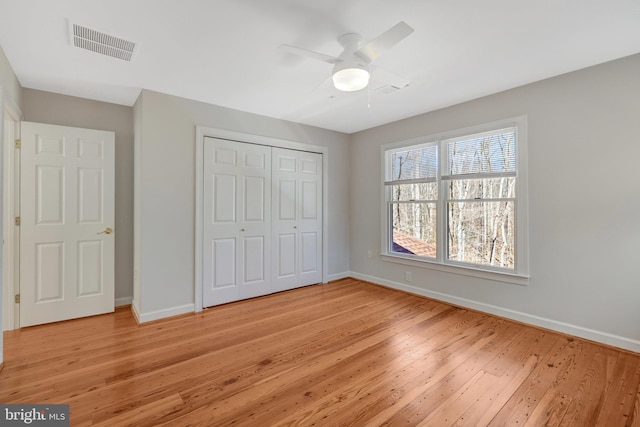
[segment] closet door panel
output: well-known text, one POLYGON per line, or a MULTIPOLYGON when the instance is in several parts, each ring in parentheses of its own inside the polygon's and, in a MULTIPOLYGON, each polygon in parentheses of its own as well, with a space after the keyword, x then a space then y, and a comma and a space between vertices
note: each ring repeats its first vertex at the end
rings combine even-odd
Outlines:
POLYGON ((204 142, 203 205, 203 306, 206 307, 271 293, 270 250, 271 240, 271 151, 268 147, 206 137, 204 142))
POLYGON ((313 153, 277 148, 272 150, 273 160, 273 189, 274 199, 273 203, 274 271, 273 283, 274 289, 280 291, 321 282, 322 278, 322 155, 313 153))
POLYGON ((273 279, 272 284, 274 291, 281 291, 295 288, 297 284, 298 268, 298 234, 297 225, 299 208, 298 161, 296 151, 277 148, 272 148, 272 185, 274 199, 272 203, 273 211, 272 233, 273 237, 273 279))
POLYGON ((299 152, 299 163, 300 167, 299 180, 301 192, 299 197, 302 201, 299 207, 300 213, 298 222, 300 255, 299 260, 298 287, 322 282, 322 182, 322 164, 323 158, 321 154, 313 153, 299 152))

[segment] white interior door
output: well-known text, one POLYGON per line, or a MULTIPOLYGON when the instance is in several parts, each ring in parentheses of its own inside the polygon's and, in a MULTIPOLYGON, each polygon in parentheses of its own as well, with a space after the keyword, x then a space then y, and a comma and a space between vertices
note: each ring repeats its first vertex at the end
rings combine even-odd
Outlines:
POLYGON ((203 193, 203 306, 206 307, 271 293, 270 267, 271 179, 271 151, 270 147, 206 137, 204 142, 203 193))
POLYGON ((273 148, 272 154, 273 172, 273 248, 273 287, 276 292, 322 282, 322 154, 278 148, 273 148))
POLYGON ((115 138, 113 132, 91 130, 25 122, 21 125, 20 214, 20 327, 112 312, 114 307, 114 197, 115 138))

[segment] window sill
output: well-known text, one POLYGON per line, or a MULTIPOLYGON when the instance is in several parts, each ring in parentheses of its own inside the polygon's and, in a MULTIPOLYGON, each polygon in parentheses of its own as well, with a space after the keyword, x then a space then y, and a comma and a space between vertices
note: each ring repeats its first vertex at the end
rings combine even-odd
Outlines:
POLYGON ((478 278, 525 286, 529 284, 530 276, 526 275, 511 273, 483 270, 471 267, 456 265, 439 263, 427 260, 419 260, 412 257, 405 257, 400 255, 382 254, 381 257, 382 261, 391 262, 421 268, 429 269, 478 278))

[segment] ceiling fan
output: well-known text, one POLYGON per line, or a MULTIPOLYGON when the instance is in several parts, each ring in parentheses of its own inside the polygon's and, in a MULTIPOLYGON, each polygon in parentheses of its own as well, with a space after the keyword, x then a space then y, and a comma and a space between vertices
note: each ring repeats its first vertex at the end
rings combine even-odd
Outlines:
POLYGON ((365 88, 369 83, 371 65, 373 61, 409 35, 414 31, 409 25, 402 21, 366 44, 362 45, 363 39, 361 35, 354 33, 344 34, 337 39, 344 48, 343 52, 337 57, 332 56, 290 45, 281 45, 279 48, 291 53, 323 61, 334 65, 332 77, 335 88, 341 91, 351 92, 365 88))

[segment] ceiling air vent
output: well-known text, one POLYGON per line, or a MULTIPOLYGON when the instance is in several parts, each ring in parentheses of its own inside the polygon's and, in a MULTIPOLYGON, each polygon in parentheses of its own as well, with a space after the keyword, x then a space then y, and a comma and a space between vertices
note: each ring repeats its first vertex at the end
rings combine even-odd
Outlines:
POLYGON ((76 24, 72 24, 71 29, 72 42, 74 46, 112 57, 131 62, 136 44, 133 42, 116 37, 82 26, 76 24))
POLYGON ((399 85, 393 84, 388 84, 377 88, 376 91, 384 94, 388 94, 393 93, 404 88, 408 86, 408 84, 399 85))

